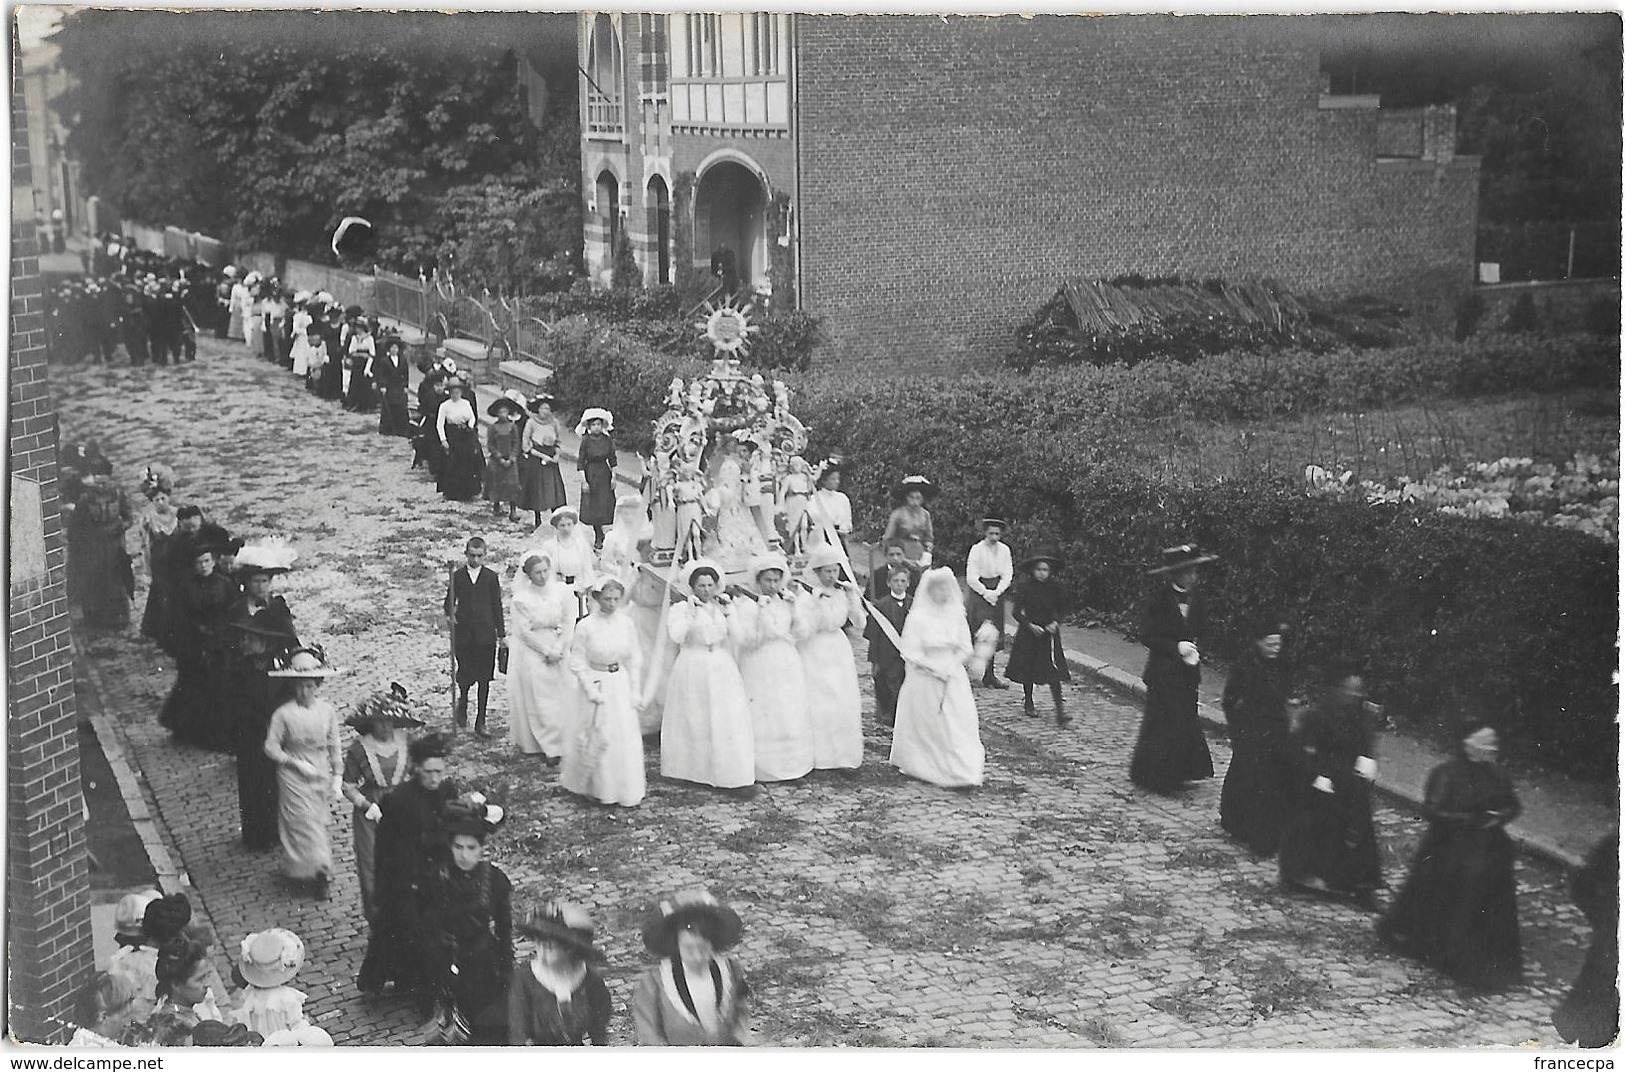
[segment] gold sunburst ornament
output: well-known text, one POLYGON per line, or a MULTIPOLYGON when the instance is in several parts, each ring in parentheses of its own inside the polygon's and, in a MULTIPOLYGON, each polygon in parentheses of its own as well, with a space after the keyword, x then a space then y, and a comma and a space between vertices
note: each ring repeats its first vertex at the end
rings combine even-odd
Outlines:
POLYGON ((734 356, 748 353, 751 335, 760 330, 749 322, 748 315, 753 305, 737 306, 730 300, 715 306, 707 301, 705 317, 694 324, 719 353, 734 356))

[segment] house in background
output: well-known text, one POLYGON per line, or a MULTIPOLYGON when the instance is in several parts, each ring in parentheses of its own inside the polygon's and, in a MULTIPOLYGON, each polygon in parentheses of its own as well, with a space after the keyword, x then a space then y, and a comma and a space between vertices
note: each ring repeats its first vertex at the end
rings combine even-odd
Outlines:
POLYGON ((726 243, 742 283, 780 308, 803 307, 824 322, 821 364, 918 369, 988 362, 1007 344, 1011 329, 1068 278, 1117 276, 1268 277, 1300 290, 1444 297, 1472 283, 1479 160, 1456 155, 1452 107, 1385 113, 1376 98, 1324 94, 1318 50, 1283 18, 1132 16, 953 17, 583 13, 578 28, 586 262, 604 283, 623 233, 648 283, 709 271, 712 254, 726 243))

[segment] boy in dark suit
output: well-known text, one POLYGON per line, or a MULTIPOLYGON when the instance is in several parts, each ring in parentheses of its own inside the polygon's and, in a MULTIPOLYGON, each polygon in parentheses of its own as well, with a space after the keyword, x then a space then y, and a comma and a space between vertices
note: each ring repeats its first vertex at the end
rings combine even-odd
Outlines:
MULTIPOLYGON (((898 695, 905 676, 905 663, 896 646, 871 615, 865 629, 876 700, 876 723, 888 732, 894 727, 898 695)), ((900 636, 912 601, 910 590, 915 573, 905 565, 890 567, 885 579, 888 587, 886 594, 872 601, 874 606, 900 636)))
POLYGON ((475 734, 487 738, 486 722, 489 685, 495 674, 498 648, 507 648, 500 584, 495 573, 485 568, 486 544, 481 537, 472 537, 465 546, 466 568, 454 572, 445 598, 444 612, 451 625, 456 671, 457 700, 454 718, 457 727, 466 727, 469 688, 478 685, 475 734))

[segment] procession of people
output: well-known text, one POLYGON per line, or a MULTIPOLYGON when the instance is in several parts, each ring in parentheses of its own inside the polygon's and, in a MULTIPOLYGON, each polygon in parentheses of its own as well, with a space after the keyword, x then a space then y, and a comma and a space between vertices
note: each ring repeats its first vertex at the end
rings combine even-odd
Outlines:
MULTIPOLYGON (((760 785, 817 779, 831 790, 864 774, 866 736, 889 740, 888 766, 925 785, 973 793, 999 761, 983 743, 978 691, 1021 685, 1023 715, 1037 718, 1041 686, 1057 729, 1073 725, 1061 625, 1075 608, 1065 555, 1041 544, 1014 553, 1005 538, 1020 528, 995 509, 981 519, 960 580, 935 540, 936 483, 917 473, 896 481, 881 566, 859 573, 842 459, 777 459, 782 475, 757 469, 760 442, 720 434, 696 463, 617 498, 614 414, 585 405, 577 429, 581 508, 564 502, 564 445, 552 395, 498 397, 482 442, 472 387, 449 361, 426 364, 412 415, 405 347, 355 309, 225 272, 222 333, 304 377, 314 394, 378 416, 381 436, 408 436, 447 499, 490 503, 492 520, 535 524, 506 584, 480 534, 470 536, 441 601, 453 652, 454 713, 447 733, 418 734, 431 720, 398 683, 364 697, 345 718, 328 683, 346 672, 296 629, 294 611, 272 589, 298 558, 284 541, 234 538, 193 502, 176 507, 174 472, 154 464, 142 476, 149 507, 136 517, 94 443, 66 455, 71 595, 94 628, 122 628, 142 578, 149 592, 140 630, 175 660, 176 685, 157 716, 179 745, 236 755, 243 846, 280 852, 286 888, 326 900, 335 876, 331 802, 346 799, 369 947, 357 983, 363 991, 413 997, 428 1022, 426 1040, 447 1044, 604 1045, 609 1011, 590 911, 545 891, 519 890, 486 850, 509 816, 499 802, 446 776, 460 730, 486 739, 500 716, 514 753, 586 807, 642 807, 653 751, 659 776, 748 800, 760 785), (653 526, 665 511, 677 534, 669 558, 654 555, 653 526), (875 688, 866 702, 853 639, 862 634, 875 688), (506 712, 492 711, 491 684, 505 676, 506 712), (515 936, 535 941, 533 959, 519 961, 515 936)), ((1223 702, 1234 746, 1215 820, 1260 859, 1276 855, 1284 893, 1344 899, 1375 912, 1384 879, 1371 808, 1377 743, 1362 667, 1353 660, 1327 665, 1315 703, 1297 704, 1282 616, 1265 613, 1247 627, 1247 657, 1230 673, 1223 702)), ((1504 828, 1520 807, 1488 726, 1464 729, 1461 756, 1428 779, 1428 831, 1409 877, 1377 927, 1383 941, 1476 989, 1501 990, 1523 978, 1510 847, 1504 828)), ((1147 647, 1145 715, 1126 771, 1132 785, 1169 796, 1215 774, 1196 704, 1209 628, 1201 580, 1220 558, 1186 542, 1151 564, 1139 636, 1147 647)), ((639 980, 632 1008, 639 1043, 732 1046, 750 1038, 736 913, 700 890, 661 900, 643 935, 658 963, 639 980)), ((262 1000, 229 1011, 196 994, 197 936, 158 935, 153 1000, 118 1033, 129 1044, 173 1044, 236 1022, 263 1039, 313 1029, 286 997, 273 1023, 262 1000)), ((99 1024, 112 1022, 120 988, 98 981, 99 1024)), ((293 934, 251 941, 296 960, 293 934)))

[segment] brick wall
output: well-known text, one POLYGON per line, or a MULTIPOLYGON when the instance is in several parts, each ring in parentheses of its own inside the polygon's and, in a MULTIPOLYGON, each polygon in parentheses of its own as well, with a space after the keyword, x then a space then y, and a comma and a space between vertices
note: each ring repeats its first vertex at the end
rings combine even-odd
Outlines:
MULTIPOLYGON (((55 412, 48 384, 37 241, 32 219, 14 217, 12 224, 9 375, 10 523, 9 630, 7 676, 9 691, 7 915, 10 1031, 15 1038, 60 1042, 61 1022, 72 1015, 73 999, 93 966, 88 899, 88 869, 80 781, 72 649, 64 587, 65 546, 58 504, 55 412)), ((23 99, 14 65, 12 131, 13 189, 29 183, 30 167, 23 99)), ((12 51, 19 52, 13 25, 12 51)))
POLYGON ((1108 277, 1126 273, 1272 277, 1305 290, 1411 292, 1414 287, 1465 287, 1471 280, 1477 161, 1378 163, 1374 112, 1321 112, 1318 55, 1256 20, 1186 17, 1067 17, 801 16, 796 19, 803 306, 823 319, 828 338, 819 360, 881 369, 946 367, 991 360, 1007 343, 1011 329, 1071 276, 1108 277))

